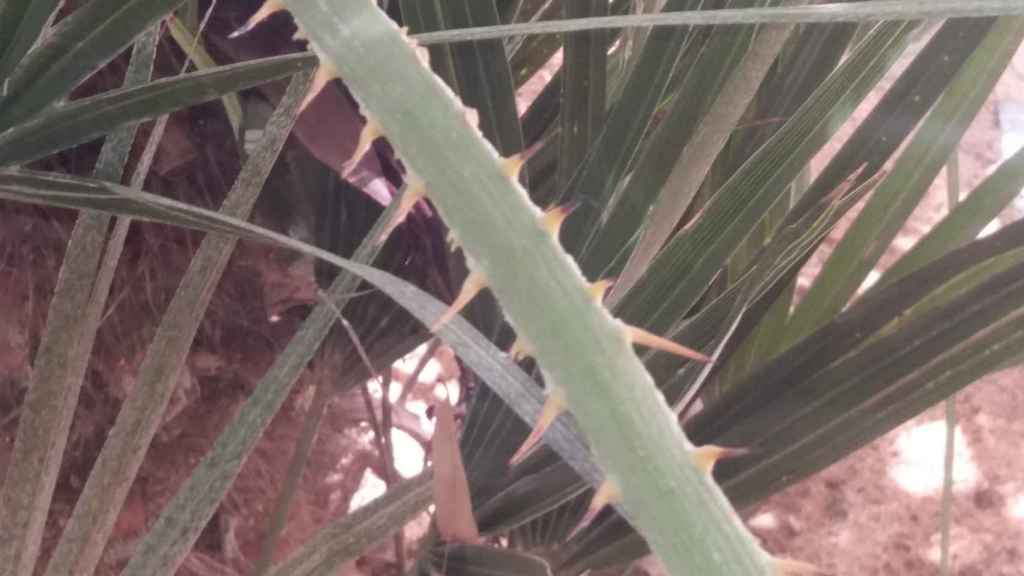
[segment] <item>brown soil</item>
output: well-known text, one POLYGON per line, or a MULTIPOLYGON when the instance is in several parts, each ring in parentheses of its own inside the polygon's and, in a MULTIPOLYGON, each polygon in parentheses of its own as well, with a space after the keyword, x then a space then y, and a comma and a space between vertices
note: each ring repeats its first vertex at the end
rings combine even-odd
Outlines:
MULTIPOLYGON (((837 575, 938 575, 945 425, 943 407, 935 407, 820 474, 771 498, 750 521, 770 551, 810 562, 837 575)), ((958 417, 951 538, 952 573, 961 576, 987 575, 1016 576, 1024 574, 1024 466, 1016 453, 1024 436, 1022 370, 1014 369, 989 376, 956 396, 958 417)))

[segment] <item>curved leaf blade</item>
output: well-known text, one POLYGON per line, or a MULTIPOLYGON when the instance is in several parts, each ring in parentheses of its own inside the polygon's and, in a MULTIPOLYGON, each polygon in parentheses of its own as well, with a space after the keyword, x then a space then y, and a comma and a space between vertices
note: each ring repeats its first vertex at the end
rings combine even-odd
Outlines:
POLYGON ((581 267, 594 278, 616 273, 622 267, 611 264, 626 255, 648 211, 667 180, 674 164, 692 137, 702 116, 713 103, 724 82, 748 48, 754 31, 748 28, 738 30, 721 28, 714 30, 692 65, 687 67, 678 92, 665 117, 651 136, 645 150, 628 180, 623 191, 615 196, 607 218, 598 224, 600 228, 595 237, 593 246, 588 249, 581 260, 581 267))
POLYGON ((833 320, 781 354, 760 369, 745 382, 739 384, 724 397, 688 422, 687 427, 700 441, 707 442, 744 428, 751 430, 773 400, 782 396, 788 387, 804 382, 847 355, 869 336, 876 333, 916 305, 931 292, 947 284, 965 271, 1024 246, 1024 220, 1011 225, 988 237, 968 244, 916 270, 887 286, 870 292, 833 320))
POLYGON ((865 119, 802 195, 787 217, 789 221, 828 194, 841 182, 865 165, 859 181, 885 165, 932 107, 994 23, 994 18, 950 20, 941 25, 865 119))
POLYGON ((746 52, 722 86, 719 95, 703 114, 693 134, 693 139, 684 147, 661 183, 661 191, 651 208, 649 222, 644 226, 636 247, 620 275, 617 291, 626 291, 643 272, 667 240, 672 236, 697 193, 757 92, 767 74, 793 30, 791 26, 766 26, 760 28, 746 52))
POLYGON ((887 23, 878 24, 873 31, 782 128, 751 157, 720 189, 692 226, 676 235, 656 258, 635 286, 623 298, 618 307, 622 317, 656 332, 666 331, 696 303, 723 265, 775 203, 811 158, 838 128, 839 124, 867 94, 903 49, 915 23, 887 23), (683 278, 679 278, 678 270, 688 271, 683 278))
POLYGON ((451 544, 433 550, 431 557, 433 566, 443 574, 466 576, 552 576, 552 571, 548 564, 539 557, 513 550, 479 545, 451 544))
POLYGON ((722 466, 721 477, 735 492, 738 506, 747 505, 807 475, 808 468, 827 465, 912 416, 928 408, 1019 353, 1017 346, 1024 335, 1024 264, 1019 262, 943 305, 907 319, 898 329, 871 342, 866 347, 787 393, 771 411, 779 408, 792 419, 767 436, 759 432, 758 448, 749 458, 722 466))
POLYGON ((872 196, 850 229, 844 234, 810 289, 794 312, 787 329, 794 338, 807 334, 845 306, 880 258, 930 186, 1007 66, 1024 38, 1024 18, 1007 17, 999 19, 970 57, 917 132, 886 180, 872 196))
POLYGON ((308 54, 294 54, 229 65, 184 75, 162 79, 139 87, 121 89, 67 104, 16 127, 0 136, 0 166, 22 164, 86 141, 121 126, 151 118, 193 105, 209 101, 240 90, 311 69, 315 63, 315 57, 308 54))
MULTIPOLYGON (((523 141, 516 108, 514 83, 503 43, 499 40, 488 40, 451 46, 458 92, 465 104, 477 110, 479 114, 480 128, 484 135, 502 155, 510 155, 523 149, 523 141)), ((493 0, 448 0, 441 3, 447 26, 453 28, 499 24, 499 17, 493 0)))
POLYGON ((30 49, 44 31, 48 23, 63 2, 59 0, 7 0, 0 5, 0 79, 5 79, 30 49))
MULTIPOLYGON (((280 234, 213 212, 171 200, 108 183, 81 178, 27 171, 0 170, 0 198, 79 209, 87 208, 193 228, 201 231, 225 233, 256 241, 276 243, 333 264, 373 284, 394 299, 427 326, 433 325, 448 307, 415 287, 384 272, 343 258, 280 234)), ((467 322, 461 318, 456 318, 439 331, 439 336, 449 344, 466 364, 526 422, 533 423, 540 413, 543 400, 542 392, 529 377, 467 322)), ((604 475, 591 459, 589 450, 570 421, 563 417, 555 422, 545 435, 545 441, 589 483, 600 483, 604 475)), ((290 354, 292 347, 314 350, 327 331, 334 320, 333 312, 325 305, 316 309, 297 336, 260 383, 281 381, 281 374, 295 367, 300 370, 312 355, 312 351, 301 357, 290 354)), ((264 384, 267 389, 260 398, 256 392, 249 402, 255 410, 267 410, 265 404, 276 402, 277 395, 288 393, 264 384)), ((215 455, 219 462, 237 462, 239 457, 233 439, 222 438, 217 441, 225 453, 215 455)), ((178 496, 183 500, 210 500, 208 484, 197 483, 190 489, 203 496, 178 496)), ((215 471, 218 464, 204 462, 204 467, 215 471)), ((245 415, 246 419, 259 418, 255 415, 245 415)))
POLYGON ((518 35, 564 33, 609 28, 701 26, 765 24, 796 24, 858 22, 902 21, 959 18, 975 18, 1024 14, 1024 6, 1015 0, 867 0, 840 4, 729 9, 707 11, 687 10, 667 10, 662 13, 587 18, 569 21, 563 20, 494 26, 421 34, 415 38, 422 44, 444 43, 499 38, 518 35))
POLYGON ((513 481, 491 499, 481 504, 477 510, 482 531, 487 535, 499 535, 536 518, 584 492, 589 487, 566 463, 559 461, 546 468, 513 481))
POLYGON ((183 3, 184 0, 94 0, 85 4, 61 22, 43 43, 25 57, 10 79, 6 96, 0 103, 0 132, 33 116, 69 94, 78 83, 112 59, 146 29, 183 3))
MULTIPOLYGON (((559 148, 558 184, 561 188, 568 184, 578 166, 584 159, 592 140, 600 128, 605 112, 606 101, 607 39, 604 30, 566 35, 563 48, 561 113, 561 124, 559 148)), ((609 4, 606 0, 581 0, 576 2, 565 2, 562 6, 563 14, 567 19, 608 14, 609 4)))
MULTIPOLYGON (((47 576, 67 576, 92 572, 98 563, 124 501, 147 452, 150 442, 157 432, 202 318, 237 242, 233 237, 212 235, 205 238, 191 262, 161 322, 141 364, 132 393, 124 403, 102 449, 47 569, 47 576)), ((309 74, 295 77, 268 125, 265 136, 247 162, 227 197, 222 212, 233 217, 247 218, 293 125, 310 79, 309 74)))
MULTIPOLYGON (((167 22, 168 31, 178 45, 187 55, 198 70, 208 70, 217 68, 217 63, 205 48, 201 42, 178 17, 171 15, 167 22)), ((240 138, 242 134, 243 113, 241 104, 236 94, 226 94, 222 99, 226 115, 232 127, 236 138, 240 138)))
POLYGON ((942 255, 977 237, 988 223, 992 221, 1024 188, 1024 147, 1004 162, 980 184, 941 221, 912 247, 905 255, 886 271, 877 286, 882 287, 942 255))
POLYGON ((418 476, 394 486, 379 498, 350 514, 345 515, 332 523, 290 557, 272 568, 267 576, 325 576, 336 573, 340 565, 355 558, 369 547, 385 538, 397 528, 410 520, 427 507, 431 500, 431 487, 432 475, 429 470, 418 476))
MULTIPOLYGON (((86 212, 80 215, 69 240, 57 287, 51 301, 45 330, 39 352, 34 360, 33 382, 24 405, 28 408, 20 419, 15 449, 4 487, 0 532, 4 534, 0 549, 0 571, 15 570, 26 573, 31 572, 40 547, 40 532, 45 524, 71 421, 109 294, 127 226, 116 227, 108 241, 109 214, 86 212)), ((136 131, 133 127, 115 130, 103 144, 94 171, 95 177, 112 181, 121 181, 136 131)), ((125 78, 125 85, 145 83, 151 73, 160 31, 153 28, 136 43, 125 78)), ((133 177, 141 180, 149 169, 140 165, 133 177)))
MULTIPOLYGON (((575 170, 575 175, 561 194, 561 198, 585 199, 601 206, 605 204, 635 158, 643 138, 653 120, 655 108, 662 102, 676 66, 693 37, 688 28, 652 30, 636 63, 625 82, 622 94, 617 103, 608 114, 602 130, 588 152, 584 163, 575 170)), ((563 236, 567 251, 572 254, 580 254, 590 240, 594 225, 600 214, 591 211, 568 222, 563 236)), ((665 6, 664 11, 688 11, 701 7, 705 0, 669 0, 665 6)))

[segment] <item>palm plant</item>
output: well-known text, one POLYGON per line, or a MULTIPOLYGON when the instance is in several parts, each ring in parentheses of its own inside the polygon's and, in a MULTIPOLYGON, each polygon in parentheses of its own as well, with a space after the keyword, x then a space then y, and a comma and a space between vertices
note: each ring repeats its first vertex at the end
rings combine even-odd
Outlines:
MULTIPOLYGON (((405 310, 371 338, 378 308, 356 327, 377 366, 435 335, 454 349, 477 379, 460 439, 475 531, 454 533, 443 524, 420 544, 417 571, 575 574, 624 564, 653 550, 674 574, 769 574, 804 568, 764 554, 736 514, 825 467, 988 373, 1020 362, 1024 226, 1016 222, 980 240, 978 234, 1024 186, 1024 152, 1005 161, 868 290, 858 291, 949 157, 1024 38, 1024 7, 1016 0, 797 2, 765 0, 572 1, 497 0, 391 1, 387 15, 372 2, 268 2, 292 13, 313 53, 270 57, 155 81, 148 79, 160 22, 185 2, 93 0, 51 25, 58 2, 7 1, 0 6, 0 164, 0 198, 81 209, 51 304, 0 503, 0 574, 32 574, 77 395, 130 219, 152 220, 209 232, 168 310, 45 573, 93 573, 131 483, 158 427, 204 310, 238 238, 282 245, 341 269, 301 328, 135 551, 123 574, 173 574, 201 533, 261 434, 340 314, 357 314, 349 299, 365 281, 405 310), (382 133, 404 165, 403 191, 345 257, 245 221, 310 90, 339 74, 368 119, 355 155, 382 133), (145 161, 123 187, 122 174, 138 122, 287 76, 292 79, 219 213, 144 192, 145 161), (491 289, 458 316, 405 270, 399 279, 384 240, 424 194, 464 251, 426 264, 466 271, 470 287, 491 289), (823 170, 811 173, 810 162, 901 57, 909 63, 823 170), (29 163, 103 135, 107 138, 91 178, 31 169, 29 163), (125 88, 67 102, 71 89, 134 42, 125 88), (797 273, 841 218, 858 202, 865 203, 807 293, 794 299, 797 273), (562 67, 520 118, 515 90, 562 48, 562 67), (605 306, 593 298, 588 284, 617 276, 605 306), (688 358, 637 348, 632 343, 696 349, 688 358), (516 363, 506 353, 516 336, 535 361, 516 363), (559 234, 551 216, 571 201, 578 206, 559 234), (717 446, 743 448, 716 466, 717 446), (532 430, 544 442, 527 453, 521 449, 532 430)), ((394 486, 375 503, 335 522, 288 560, 269 569, 275 575, 328 573, 400 527, 431 503, 430 473, 394 486)), ((359 368, 344 385, 356 386, 373 370, 359 368)))

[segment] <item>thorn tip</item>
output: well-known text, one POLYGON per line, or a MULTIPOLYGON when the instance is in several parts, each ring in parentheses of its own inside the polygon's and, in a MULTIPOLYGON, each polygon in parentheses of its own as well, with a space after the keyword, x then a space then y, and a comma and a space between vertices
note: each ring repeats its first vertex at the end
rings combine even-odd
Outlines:
POLYGON ((367 120, 360 132, 359 138, 356 147, 351 156, 345 163, 344 170, 346 176, 352 171, 369 151, 374 141, 383 135, 380 125, 367 115, 367 120))
POLYGON ((416 175, 411 175, 407 180, 405 192, 399 198, 399 203, 391 219, 382 231, 378 239, 378 244, 384 243, 398 225, 405 221, 408 215, 412 210, 416 203, 426 196, 425 184, 416 175))
POLYGON ((457 238, 453 230, 449 230, 446 236, 446 244, 450 252, 454 252, 459 248, 459 243, 457 238))
POLYGON ((560 229, 567 217, 571 214, 578 204, 576 203, 570 203, 552 207, 546 210, 542 217, 542 226, 553 236, 557 239, 559 235, 560 229))
POLYGON ((531 355, 531 353, 522 337, 517 337, 509 349, 507 353, 511 360, 515 362, 522 360, 531 355))
POLYGON ((280 0, 266 0, 260 7, 243 25, 228 35, 228 39, 233 39, 243 35, 254 29, 257 25, 276 12, 286 9, 280 0))
POLYGON ((512 180, 518 182, 521 170, 525 163, 525 159, 523 158, 521 152, 502 159, 502 168, 504 173, 512 180))
POLYGON ((557 389, 553 389, 548 394, 537 421, 527 438, 510 459, 509 465, 514 466, 522 462, 526 457, 540 441, 548 428, 565 410, 565 403, 562 393, 557 389))
POLYGON ((698 467, 705 472, 710 474, 713 470, 714 466, 720 459, 727 458, 734 458, 743 456, 748 454, 752 451, 747 448, 734 448, 711 445, 704 445, 694 449, 693 454, 693 458, 698 467))
POLYGON ((590 285, 589 290, 594 300, 599 304, 602 304, 608 290, 614 285, 616 278, 608 278, 606 279, 602 279, 594 282, 590 285))
POLYGON ((486 280, 482 272, 472 271, 466 278, 463 283, 459 293, 451 305, 434 324, 431 328, 431 332, 436 332, 445 324, 457 315, 487 284, 486 280))
POLYGON ((621 491, 617 484, 610 480, 606 479, 597 489, 592 497, 587 510, 584 515, 567 537, 567 539, 570 539, 583 529, 593 522, 596 517, 606 506, 620 502, 622 498, 621 491))
POLYGON ((628 336, 633 343, 663 351, 682 357, 705 363, 710 361, 709 357, 700 352, 684 346, 666 338, 661 337, 639 328, 632 326, 627 326, 628 336))

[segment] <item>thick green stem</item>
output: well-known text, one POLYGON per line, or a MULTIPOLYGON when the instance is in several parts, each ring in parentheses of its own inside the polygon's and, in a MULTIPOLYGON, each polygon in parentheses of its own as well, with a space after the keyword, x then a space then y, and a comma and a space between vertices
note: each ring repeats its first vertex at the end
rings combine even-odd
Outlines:
POLYGON ((637 357, 624 330, 588 293, 586 281, 555 239, 541 226, 539 210, 531 204, 524 190, 506 174, 500 158, 466 119, 466 111, 420 60, 397 27, 369 1, 306 0, 286 2, 317 49, 341 75, 363 104, 364 111, 378 122, 407 165, 427 183, 429 196, 491 287, 517 332, 528 341, 550 384, 565 390, 570 409, 591 443, 596 459, 622 491, 622 507, 673 574, 740 575, 772 573, 772 559, 759 548, 711 477, 692 459, 692 447, 678 426, 675 417, 637 357))

